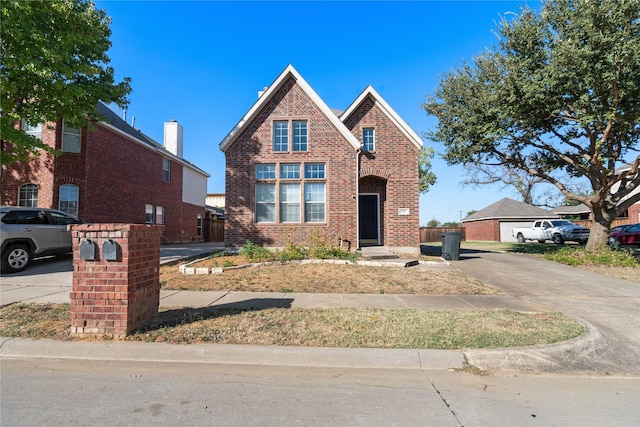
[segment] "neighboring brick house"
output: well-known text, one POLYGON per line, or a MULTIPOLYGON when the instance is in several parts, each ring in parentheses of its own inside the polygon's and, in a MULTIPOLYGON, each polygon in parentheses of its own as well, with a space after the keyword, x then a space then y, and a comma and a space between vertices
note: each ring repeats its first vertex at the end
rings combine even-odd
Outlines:
POLYGON ((518 227, 528 227, 532 225, 533 221, 544 219, 558 219, 559 216, 548 210, 508 198, 504 198, 462 219, 462 224, 465 229, 465 237, 467 241, 483 241, 516 242, 516 238, 512 236, 512 229, 518 227))
POLYGON ((330 109, 290 64, 270 86, 260 93, 257 101, 219 145, 226 157, 225 242, 230 247, 240 247, 248 240, 260 245, 282 247, 289 241, 298 244, 309 243, 311 238, 321 237, 334 243, 347 239, 353 248, 368 245, 384 245, 391 248, 416 251, 419 247, 418 176, 418 155, 423 141, 397 114, 370 85, 340 116, 330 109))
POLYGON ((56 156, 45 153, 26 162, 17 162, 2 166, 0 204, 56 208, 78 216, 84 223, 141 223, 165 225, 163 240, 169 242, 202 241, 202 221, 205 215, 204 207, 208 174, 182 158, 183 138, 181 125, 174 121, 165 123, 164 147, 128 124, 103 104, 98 104, 98 110, 105 120, 94 124, 93 129, 86 126, 78 130, 65 126, 64 120, 35 127, 24 127, 28 132, 36 135, 46 144, 62 152, 56 156))

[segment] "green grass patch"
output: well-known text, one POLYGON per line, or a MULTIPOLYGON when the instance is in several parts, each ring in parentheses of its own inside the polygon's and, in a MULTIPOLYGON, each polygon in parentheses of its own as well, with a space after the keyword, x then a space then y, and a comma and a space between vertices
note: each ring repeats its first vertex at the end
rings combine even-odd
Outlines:
POLYGON ((630 251, 622 250, 616 250, 606 247, 596 250, 586 250, 582 247, 564 247, 556 251, 545 253, 543 258, 556 262, 568 265, 577 266, 583 265, 600 266, 629 267, 633 267, 637 265, 636 259, 630 251))
MULTIPOLYGON (((574 320, 558 312, 528 314, 504 310, 444 310, 342 309, 295 309, 273 308, 259 310, 221 309, 207 307, 171 309, 164 310, 142 330, 125 339, 133 341, 181 343, 212 343, 293 346, 315 346, 353 348, 396 348, 451 349, 513 347, 554 343, 578 336, 584 329, 574 320)), ((0 308, 0 336, 70 340, 69 304, 31 304, 21 303, 0 308)))

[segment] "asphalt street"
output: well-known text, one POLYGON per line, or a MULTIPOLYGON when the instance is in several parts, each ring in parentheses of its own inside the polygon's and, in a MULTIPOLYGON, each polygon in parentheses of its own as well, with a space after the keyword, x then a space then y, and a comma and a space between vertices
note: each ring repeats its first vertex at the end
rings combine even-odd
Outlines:
POLYGON ((323 368, 284 366, 100 361, 42 359, 20 360, 2 360, 2 399, 0 403, 1 426, 333 426, 467 426, 571 427, 638 426, 638 379, 553 375, 517 376, 482 376, 444 370, 323 368))

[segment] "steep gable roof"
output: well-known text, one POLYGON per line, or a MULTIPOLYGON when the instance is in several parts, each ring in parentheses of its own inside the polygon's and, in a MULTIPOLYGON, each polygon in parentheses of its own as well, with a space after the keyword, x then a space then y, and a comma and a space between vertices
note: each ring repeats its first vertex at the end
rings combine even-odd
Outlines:
POLYGON ((259 113, 283 84, 287 82, 289 78, 293 78, 300 87, 320 109, 323 113, 341 133, 350 144, 356 149, 360 148, 360 143, 356 137, 348 130, 335 114, 317 94, 295 69, 290 63, 276 79, 262 94, 249 110, 227 135, 219 145, 220 150, 224 152, 232 145, 238 135, 240 135, 259 113))
POLYGON ((555 218, 559 217, 551 211, 508 198, 504 198, 472 214, 463 219, 462 222, 466 222, 490 219, 531 219, 538 218, 540 219, 555 218))
POLYGON ((401 118, 395 111, 378 93, 371 85, 368 85, 348 108, 344 111, 340 117, 341 122, 345 122, 367 98, 370 98, 385 114, 405 135, 416 147, 420 148, 423 146, 423 142, 419 135, 405 122, 401 118))

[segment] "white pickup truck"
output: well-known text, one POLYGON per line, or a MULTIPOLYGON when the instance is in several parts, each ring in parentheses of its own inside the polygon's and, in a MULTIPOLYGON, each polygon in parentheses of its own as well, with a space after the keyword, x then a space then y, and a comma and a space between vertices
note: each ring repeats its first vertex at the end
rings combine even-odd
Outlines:
POLYGON ((528 240, 536 240, 542 244, 547 240, 551 240, 556 244, 562 244, 566 241, 574 241, 584 245, 587 241, 589 236, 589 228, 577 225, 567 220, 542 220, 534 221, 531 227, 527 228, 514 228, 511 235, 516 238, 519 243, 523 243, 528 240))

